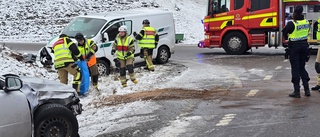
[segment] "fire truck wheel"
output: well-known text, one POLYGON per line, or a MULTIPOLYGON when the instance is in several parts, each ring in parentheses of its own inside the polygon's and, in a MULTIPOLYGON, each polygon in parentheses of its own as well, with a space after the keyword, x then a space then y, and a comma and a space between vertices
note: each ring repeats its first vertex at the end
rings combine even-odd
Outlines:
POLYGON ((231 32, 227 34, 223 40, 223 47, 227 54, 235 55, 239 55, 244 53, 247 49, 248 46, 247 41, 245 35, 239 32, 231 32))

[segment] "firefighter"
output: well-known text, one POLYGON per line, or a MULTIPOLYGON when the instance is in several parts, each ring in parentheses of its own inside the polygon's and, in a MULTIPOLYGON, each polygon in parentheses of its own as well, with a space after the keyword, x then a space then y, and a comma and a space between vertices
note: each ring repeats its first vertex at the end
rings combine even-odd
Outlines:
POLYGON ((52 48, 53 49, 54 57, 54 65, 56 70, 57 68, 59 77, 61 83, 66 84, 68 83, 68 73, 72 74, 74 77, 72 85, 75 90, 76 90, 78 94, 80 91, 81 77, 80 69, 76 63, 75 65, 75 61, 79 59, 84 60, 80 52, 75 43, 73 43, 71 39, 69 39, 67 35, 63 34, 61 34, 58 39, 54 44, 52 48))
POLYGON ((116 54, 117 58, 120 63, 120 80, 123 87, 127 87, 126 70, 127 67, 130 77, 131 81, 135 84, 139 83, 138 82, 138 81, 135 77, 135 75, 133 67, 133 62, 135 49, 134 44, 134 39, 129 36, 127 32, 127 27, 125 26, 121 26, 118 30, 119 32, 114 43, 113 42, 113 47, 111 53, 112 55, 116 54))
POLYGON ((97 85, 98 87, 98 80, 99 74, 98 69, 96 56, 95 54, 98 50, 97 46, 93 40, 84 38, 84 35, 80 33, 77 33, 75 37, 75 38, 77 41, 78 48, 80 52, 83 56, 83 57, 87 62, 87 63, 89 70, 91 78, 91 81, 94 88, 98 90, 97 85))
MULTIPOLYGON (((319 45, 317 55, 315 63, 315 69, 318 74, 317 77, 317 81, 318 81, 316 86, 315 86, 310 89, 314 90, 318 90, 319 92, 320 88, 320 49, 319 51, 320 46, 319 45)), ((317 23, 317 28, 318 28, 316 36, 318 43, 320 43, 320 18, 319 16, 317 23)))
POLYGON ((283 35, 285 39, 286 43, 287 41, 288 43, 290 54, 289 52, 290 56, 289 58, 291 66, 292 81, 294 88, 294 92, 290 94, 289 93, 289 97, 298 98, 300 98, 300 79, 301 77, 305 93, 305 96, 310 96, 309 81, 310 79, 308 73, 305 68, 305 66, 307 59, 309 55, 308 43, 307 42, 310 25, 308 21, 306 20, 302 14, 304 8, 300 5, 296 5, 294 11, 293 16, 293 20, 287 23, 287 25, 285 26, 283 35))
POLYGON ((150 28, 150 24, 149 20, 145 19, 147 20, 143 20, 142 25, 143 23, 143 27, 139 34, 138 35, 135 31, 133 34, 136 40, 139 40, 139 46, 141 49, 140 53, 140 57, 144 57, 146 64, 147 65, 145 69, 147 69, 150 71, 154 71, 155 69, 153 64, 152 59, 153 50, 157 48, 158 40, 159 42, 159 37, 155 28, 151 27, 150 28))

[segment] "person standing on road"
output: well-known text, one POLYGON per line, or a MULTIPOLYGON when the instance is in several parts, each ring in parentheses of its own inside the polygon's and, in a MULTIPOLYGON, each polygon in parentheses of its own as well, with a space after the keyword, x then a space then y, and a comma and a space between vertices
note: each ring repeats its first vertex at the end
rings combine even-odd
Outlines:
POLYGON ((305 68, 305 66, 309 53, 308 45, 307 41, 309 33, 310 25, 308 21, 306 20, 302 14, 304 8, 300 5, 296 5, 294 10, 293 17, 293 21, 288 22, 284 29, 284 31, 283 35, 285 39, 288 44, 290 53, 289 54, 290 56, 289 61, 290 59, 292 78, 291 82, 292 81, 294 88, 294 92, 290 94, 289 93, 289 97, 300 98, 300 78, 302 79, 303 87, 304 85, 305 96, 310 96, 309 81, 310 79, 308 73, 305 68))
POLYGON ((94 89, 98 90, 98 82, 99 74, 98 69, 96 56, 95 54, 98 50, 97 46, 94 41, 93 41, 90 39, 86 39, 82 33, 77 33, 75 37, 75 38, 77 41, 78 48, 80 52, 83 57, 87 62, 87 63, 89 70, 91 78, 92 86, 93 84, 94 89))
MULTIPOLYGON (((319 45, 317 55, 315 63, 315 69, 318 75, 317 76, 317 85, 311 88, 313 90, 318 90, 319 92, 320 88, 320 49, 319 51, 320 46, 319 45)), ((316 36, 318 43, 320 43, 320 18, 319 16, 317 23, 317 28, 318 28, 316 36)))
POLYGON ((133 32, 133 34, 136 40, 139 40, 139 46, 141 49, 140 53, 140 57, 144 57, 146 64, 147 65, 145 69, 147 69, 150 71, 154 71, 155 69, 152 60, 153 50, 157 48, 158 40, 159 42, 159 37, 155 28, 151 27, 150 24, 149 20, 145 19, 147 20, 143 20, 142 25, 143 23, 143 27, 139 34, 138 34, 135 32, 133 32))
POLYGON ((134 39, 129 36, 127 32, 127 27, 125 26, 120 26, 118 30, 119 32, 114 43, 113 42, 113 47, 111 53, 112 55, 116 54, 118 61, 119 59, 120 65, 120 80, 123 87, 127 87, 126 71, 126 67, 128 69, 131 81, 135 84, 139 83, 138 82, 138 81, 135 77, 135 75, 133 65, 134 54, 135 50, 134 43, 134 39))
POLYGON ((75 61, 79 59, 84 60, 76 44, 72 42, 72 40, 68 38, 68 36, 64 34, 61 34, 58 39, 54 44, 52 48, 53 49, 54 59, 54 65, 56 70, 57 68, 59 77, 61 83, 66 84, 68 83, 68 73, 72 74, 74 77, 72 87, 77 91, 78 95, 80 91, 81 77, 82 78, 81 74, 80 69, 76 63, 75 65, 75 61))

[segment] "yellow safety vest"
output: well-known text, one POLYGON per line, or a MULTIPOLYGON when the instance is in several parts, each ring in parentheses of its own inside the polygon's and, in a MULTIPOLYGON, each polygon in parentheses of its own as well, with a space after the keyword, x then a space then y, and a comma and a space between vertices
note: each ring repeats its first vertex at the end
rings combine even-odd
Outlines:
POLYGON ((54 52, 54 58, 55 56, 54 63, 55 68, 58 68, 65 67, 65 63, 72 62, 70 63, 74 62, 74 59, 73 59, 71 51, 70 52, 69 48, 71 44, 72 46, 73 42, 67 43, 66 38, 62 38, 58 39, 58 41, 54 43, 53 48, 52 48, 54 52))
POLYGON ((306 20, 301 20, 297 21, 292 21, 295 27, 294 31, 290 34, 289 35, 289 40, 292 41, 296 41, 307 40, 308 38, 310 26, 309 22, 306 20))
POLYGON ((320 17, 318 20, 318 25, 317 26, 318 28, 316 36, 318 43, 320 43, 320 17))
POLYGON ((126 57, 127 53, 129 52, 130 46, 129 44, 132 43, 133 40, 134 39, 129 36, 128 35, 125 39, 124 44, 123 41, 119 36, 117 39, 117 49, 116 54, 118 59, 124 60, 126 58, 124 57, 129 58, 134 58, 134 54, 133 52, 130 56, 126 57))
MULTIPOLYGON (((86 56, 83 58, 87 58, 87 57, 89 53, 90 52, 95 53, 95 52, 92 48, 92 47, 94 44, 91 39, 86 39, 85 42, 86 40, 85 46, 78 46, 78 48, 80 52, 80 54, 86 56), (92 42, 92 45, 89 44, 92 42)), ((96 56, 97 55, 93 55, 90 59, 87 64, 88 64, 88 67, 90 67, 96 64, 97 63, 96 56)))
POLYGON ((155 47, 155 37, 157 33, 155 28, 151 27, 144 27, 143 29, 145 32, 145 34, 141 40, 139 40, 139 45, 141 48, 145 48, 154 49, 155 47))

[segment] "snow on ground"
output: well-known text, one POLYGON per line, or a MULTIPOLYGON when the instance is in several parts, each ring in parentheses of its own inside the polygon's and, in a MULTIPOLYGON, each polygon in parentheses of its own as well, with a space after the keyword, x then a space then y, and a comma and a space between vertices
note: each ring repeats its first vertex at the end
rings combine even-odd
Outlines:
POLYGON ((156 119, 156 115, 153 114, 155 110, 160 109, 158 108, 162 107, 153 102, 144 101, 132 102, 134 103, 123 104, 116 106, 100 108, 96 108, 86 107, 84 113, 77 117, 79 122, 79 133, 81 137, 92 137, 100 135, 103 135, 103 133, 108 133, 125 129, 131 127, 137 126, 137 124, 142 123, 156 119), (145 117, 140 117, 139 115, 149 115, 145 117))
MULTIPOLYGON (((81 102, 84 110, 81 115, 77 116, 79 123, 79 132, 82 137, 93 137, 105 133, 124 129, 128 127, 132 127, 140 123, 152 120, 155 118, 152 114, 154 111, 160 108, 156 103, 147 101, 141 101, 109 107, 96 108, 89 104, 96 98, 93 91, 88 91, 91 93, 86 97, 81 98, 81 102), (141 114, 151 114, 147 116, 140 117, 141 114)), ((187 69, 182 65, 171 63, 168 64, 155 66, 156 72, 149 72, 140 67, 135 69, 137 79, 140 81, 136 86, 130 80, 128 83, 128 87, 124 88, 121 87, 120 81, 113 81, 116 74, 112 74, 108 77, 101 77, 99 86, 102 96, 108 96, 112 95, 113 91, 116 90, 118 95, 120 95, 144 91, 149 91, 160 87, 164 87, 173 78, 178 77, 187 69)), ((21 62, 11 56, 14 51, 0 46, 1 51, 0 60, 0 68, 1 74, 11 73, 25 76, 45 78, 52 80, 58 80, 56 72, 49 72, 45 69, 21 62)), ((71 87, 71 81, 69 80, 70 84, 71 87)), ((71 75, 69 79, 72 79, 71 75)))
POLYGON ((203 28, 201 20, 204 17, 206 8, 204 8, 206 3, 205 1, 189 0, 165 0, 159 1, 149 0, 145 1, 137 0, 70 0, 67 1, 63 0, 48 1, 30 0, 6 0, 4 1, 0 1, 0 12, 3 16, 0 16, 0 41, 8 41, 15 42, 20 41, 47 42, 52 37, 58 34, 70 21, 73 17, 86 14, 110 11, 123 10, 128 10, 128 9, 145 7, 152 8, 159 4, 160 9, 172 11, 174 15, 176 27, 176 33, 185 33, 185 41, 182 43, 189 44, 194 44, 203 38, 203 28))

